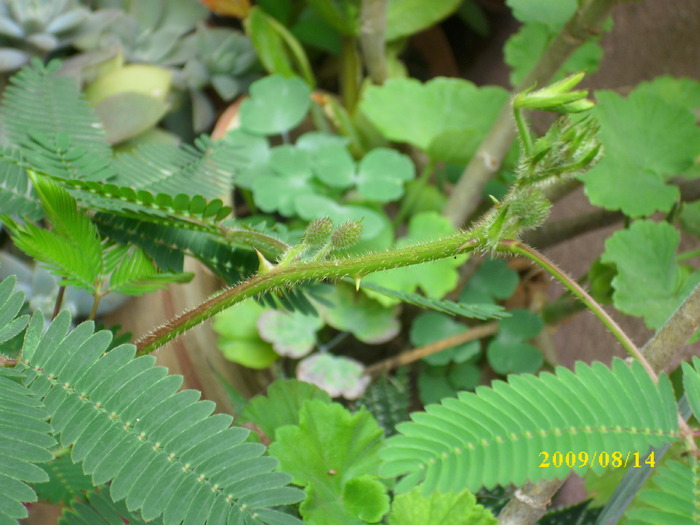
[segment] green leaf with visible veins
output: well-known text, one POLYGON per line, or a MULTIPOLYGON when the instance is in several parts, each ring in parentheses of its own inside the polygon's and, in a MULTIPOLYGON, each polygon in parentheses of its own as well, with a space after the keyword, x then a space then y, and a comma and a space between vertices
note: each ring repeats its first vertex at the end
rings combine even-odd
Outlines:
POLYGON ((692 273, 677 264, 675 259, 680 237, 676 229, 668 223, 657 223, 647 220, 634 222, 629 229, 616 232, 605 242, 605 252, 601 258, 602 262, 615 264, 618 274, 612 279, 614 305, 621 311, 633 315, 643 317, 647 326, 652 329, 660 328, 700 280, 700 272, 696 271, 692 273))
POLYGON ((437 78, 423 84, 414 79, 400 78, 388 80, 383 86, 371 86, 366 89, 360 105, 361 110, 381 132, 388 139, 412 144, 428 152, 433 141, 442 134, 451 130, 461 134, 466 130, 475 130, 479 140, 484 137, 508 96, 507 92, 501 88, 491 87, 479 88, 470 82, 459 79, 437 78))
POLYGON ((678 104, 668 102, 645 89, 633 92, 625 99, 613 92, 604 91, 595 93, 600 104, 593 110, 601 123, 600 139, 605 149, 605 158, 587 174, 581 176, 587 195, 592 203, 612 210, 619 210, 631 217, 645 216, 658 211, 669 211, 679 197, 678 187, 665 184, 668 179, 682 173, 692 166, 700 151, 700 129, 696 126, 694 113, 678 104))
POLYGON ((363 409, 353 415, 340 404, 320 401, 306 401, 301 409, 298 426, 284 426, 277 429, 275 442, 270 445, 269 452, 280 461, 280 469, 292 475, 296 484, 306 486, 306 498, 299 509, 306 523, 313 525, 361 525, 368 517, 377 522, 388 509, 388 499, 377 492, 381 487, 374 482, 379 464, 378 451, 383 440, 383 433, 371 415, 363 409), (361 508, 356 499, 362 492, 370 492, 372 496, 367 503, 372 508, 361 508))
POLYGON ((416 487, 409 492, 396 496, 393 502, 391 512, 388 517, 388 525, 495 525, 497 521, 489 510, 477 504, 475 496, 467 490, 457 493, 452 492, 448 493, 435 492, 428 496, 423 496, 421 487, 416 487))

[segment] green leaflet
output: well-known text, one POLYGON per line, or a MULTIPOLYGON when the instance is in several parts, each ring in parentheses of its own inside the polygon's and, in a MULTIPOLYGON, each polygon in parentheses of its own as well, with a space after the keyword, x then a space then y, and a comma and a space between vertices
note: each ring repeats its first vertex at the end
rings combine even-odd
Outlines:
MULTIPOLYGON (((424 479, 424 492, 472 490, 510 484, 521 486, 527 479, 534 481, 566 477, 571 469, 564 464, 541 469, 542 452, 552 453, 562 449, 588 452, 590 460, 595 452, 636 451, 674 440, 677 426, 674 396, 667 378, 662 376, 657 387, 639 363, 628 365, 616 358, 611 370, 598 362, 590 366, 578 362, 574 372, 562 367, 557 367, 556 374, 544 373, 538 377, 527 375, 509 376, 509 383, 495 381, 491 387, 478 387, 475 393, 460 392, 458 399, 445 398, 440 405, 428 405, 423 413, 412 413, 413 422, 400 424, 397 429, 401 435, 390 438, 380 454, 384 461, 379 473, 386 477, 409 474, 396 488, 403 491, 424 479)), ((592 466, 577 463, 575 470, 581 472, 592 466)), ((596 464, 594 470, 600 471, 601 467, 596 464)))
POLYGON ((634 525, 649 525, 663 523, 671 523, 681 525, 691 525, 697 522, 697 518, 700 513, 700 509, 697 498, 692 496, 697 489, 698 467, 696 461, 691 467, 675 461, 671 461, 656 470, 651 480, 652 486, 647 486, 639 492, 630 509, 625 515, 627 524, 634 525))
POLYGON ((480 525, 495 525, 497 521, 490 512, 476 502, 475 496, 470 492, 465 490, 460 492, 442 493, 434 493, 429 496, 424 496, 419 486, 407 493, 396 496, 388 520, 389 525, 422 525, 427 524, 480 525))
POLYGON ((264 507, 296 503, 302 492, 287 486, 289 475, 274 471, 277 461, 263 456, 264 446, 245 442, 248 430, 230 427, 232 417, 220 414, 212 416, 213 402, 198 401, 199 391, 176 391, 183 380, 177 376, 167 376, 165 368, 155 367, 152 355, 134 359, 135 349, 132 345, 122 345, 105 354, 112 334, 105 331, 93 333, 93 323, 84 323, 69 332, 70 316, 62 312, 42 335, 43 315, 35 315, 27 331, 21 364, 17 368, 25 373, 27 392, 40 398, 51 419, 53 430, 64 446, 72 446, 72 460, 80 463, 96 485, 111 481, 110 496, 115 502, 125 499, 128 510, 139 510, 145 520, 162 517, 165 524, 208 520, 214 524, 243 518, 250 523, 299 523, 290 517, 264 507), (174 417, 181 421, 181 425, 163 424, 174 417))

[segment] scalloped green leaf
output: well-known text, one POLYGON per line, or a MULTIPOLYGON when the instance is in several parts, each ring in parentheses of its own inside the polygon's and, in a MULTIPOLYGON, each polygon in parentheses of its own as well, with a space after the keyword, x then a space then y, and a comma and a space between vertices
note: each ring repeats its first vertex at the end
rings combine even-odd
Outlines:
POLYGON ((240 111, 241 126, 244 130, 254 134, 263 135, 274 135, 287 132, 297 126, 306 115, 310 107, 311 102, 310 98, 311 92, 308 86, 300 79, 296 77, 287 78, 279 75, 271 75, 255 82, 250 87, 250 97, 243 102, 240 111))
POLYGON ((329 143, 314 149, 312 158, 314 174, 318 179, 332 187, 347 188, 353 184, 355 177, 355 162, 343 143, 329 143))
POLYGON ((333 515, 334 523, 351 525, 357 525, 359 518, 356 512, 365 513, 351 497, 350 505, 345 506, 344 495, 359 487, 347 484, 356 479, 369 480, 368 476, 374 477, 379 463, 378 451, 383 441, 382 431, 369 413, 363 410, 353 414, 337 403, 330 404, 320 401, 306 401, 302 407, 298 426, 284 426, 277 429, 276 434, 277 439, 270 447, 270 454, 279 459, 281 468, 294 476, 294 482, 306 487, 307 497, 299 508, 305 523, 319 525, 328 523, 328 517, 333 515))
POLYGON ((302 358, 312 351, 317 342, 316 332, 323 327, 323 321, 316 316, 306 315, 300 312, 283 312, 275 310, 265 310, 257 320, 258 331, 261 339, 270 343, 277 354, 293 358, 302 358))
POLYGON ((470 82, 459 79, 437 78, 423 84, 413 78, 389 79, 383 86, 371 86, 366 89, 360 103, 360 109, 382 133, 388 139, 412 144, 427 152, 434 139, 443 132, 450 130, 475 130, 480 139, 484 137, 508 96, 507 92, 501 88, 491 87, 479 88, 470 82))
POLYGON ((347 399, 357 399, 364 393, 370 381, 370 377, 364 373, 364 366, 354 359, 342 356, 335 356, 329 353, 317 353, 303 359, 297 366, 296 375, 298 379, 315 385, 322 389, 333 397, 343 397, 347 399))
POLYGON ((631 217, 647 216, 656 211, 669 211, 680 196, 677 187, 665 184, 670 178, 684 172, 692 166, 700 151, 700 130, 696 125, 696 119, 692 112, 678 104, 669 102, 644 89, 631 93, 626 99, 613 92, 605 91, 595 92, 599 103, 593 110, 600 122, 601 127, 599 135, 607 156, 588 173, 581 176, 587 195, 592 203, 612 210, 619 210, 631 217), (651 128, 648 122, 655 122, 651 128))
POLYGON ((437 524, 468 525, 496 525, 497 521, 490 511, 477 503, 474 495, 466 490, 460 492, 440 493, 434 493, 429 496, 423 495, 419 486, 406 493, 398 495, 394 498, 388 520, 388 525, 414 525, 437 524))
POLYGON ((677 264, 675 258, 680 239, 679 234, 673 226, 665 222, 659 223, 645 220, 633 222, 629 229, 618 231, 607 239, 601 261, 616 265, 617 273, 612 281, 614 305, 622 312, 642 317, 649 328, 659 328, 689 294, 700 280, 700 271, 690 272, 677 264))
POLYGON ((292 379, 276 379, 268 388, 266 395, 255 396, 248 404, 240 415, 240 423, 251 422, 255 423, 266 436, 273 440, 275 436, 276 429, 285 425, 298 425, 301 408, 306 401, 315 400, 331 404, 331 398, 327 392, 312 384, 292 379))

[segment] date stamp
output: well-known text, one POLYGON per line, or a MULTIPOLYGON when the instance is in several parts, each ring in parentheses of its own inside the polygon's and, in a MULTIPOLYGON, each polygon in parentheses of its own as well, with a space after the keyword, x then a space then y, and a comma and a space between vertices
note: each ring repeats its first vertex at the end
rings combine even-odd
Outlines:
POLYGON ((562 466, 573 468, 593 467, 597 465, 604 468, 610 467, 617 468, 622 468, 630 466, 632 468, 639 468, 645 465, 654 468, 656 463, 655 460, 655 454, 652 450, 648 455, 638 452, 630 452, 624 453, 620 451, 608 452, 604 451, 591 453, 584 451, 577 452, 569 451, 565 452, 557 451, 551 452, 542 451, 538 455, 542 460, 538 467, 543 468, 549 468, 553 467, 558 468, 562 466))

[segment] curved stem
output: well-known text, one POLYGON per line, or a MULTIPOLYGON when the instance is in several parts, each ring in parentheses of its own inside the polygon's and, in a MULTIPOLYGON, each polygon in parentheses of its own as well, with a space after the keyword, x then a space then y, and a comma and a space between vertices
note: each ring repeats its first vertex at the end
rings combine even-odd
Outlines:
POLYGON ((516 240, 504 240, 497 245, 497 251, 519 254, 533 261, 557 279, 579 299, 605 325, 628 352, 632 356, 638 360, 653 379, 657 381, 657 374, 639 349, 624 331, 603 308, 600 304, 593 299, 578 283, 544 255, 516 240))

